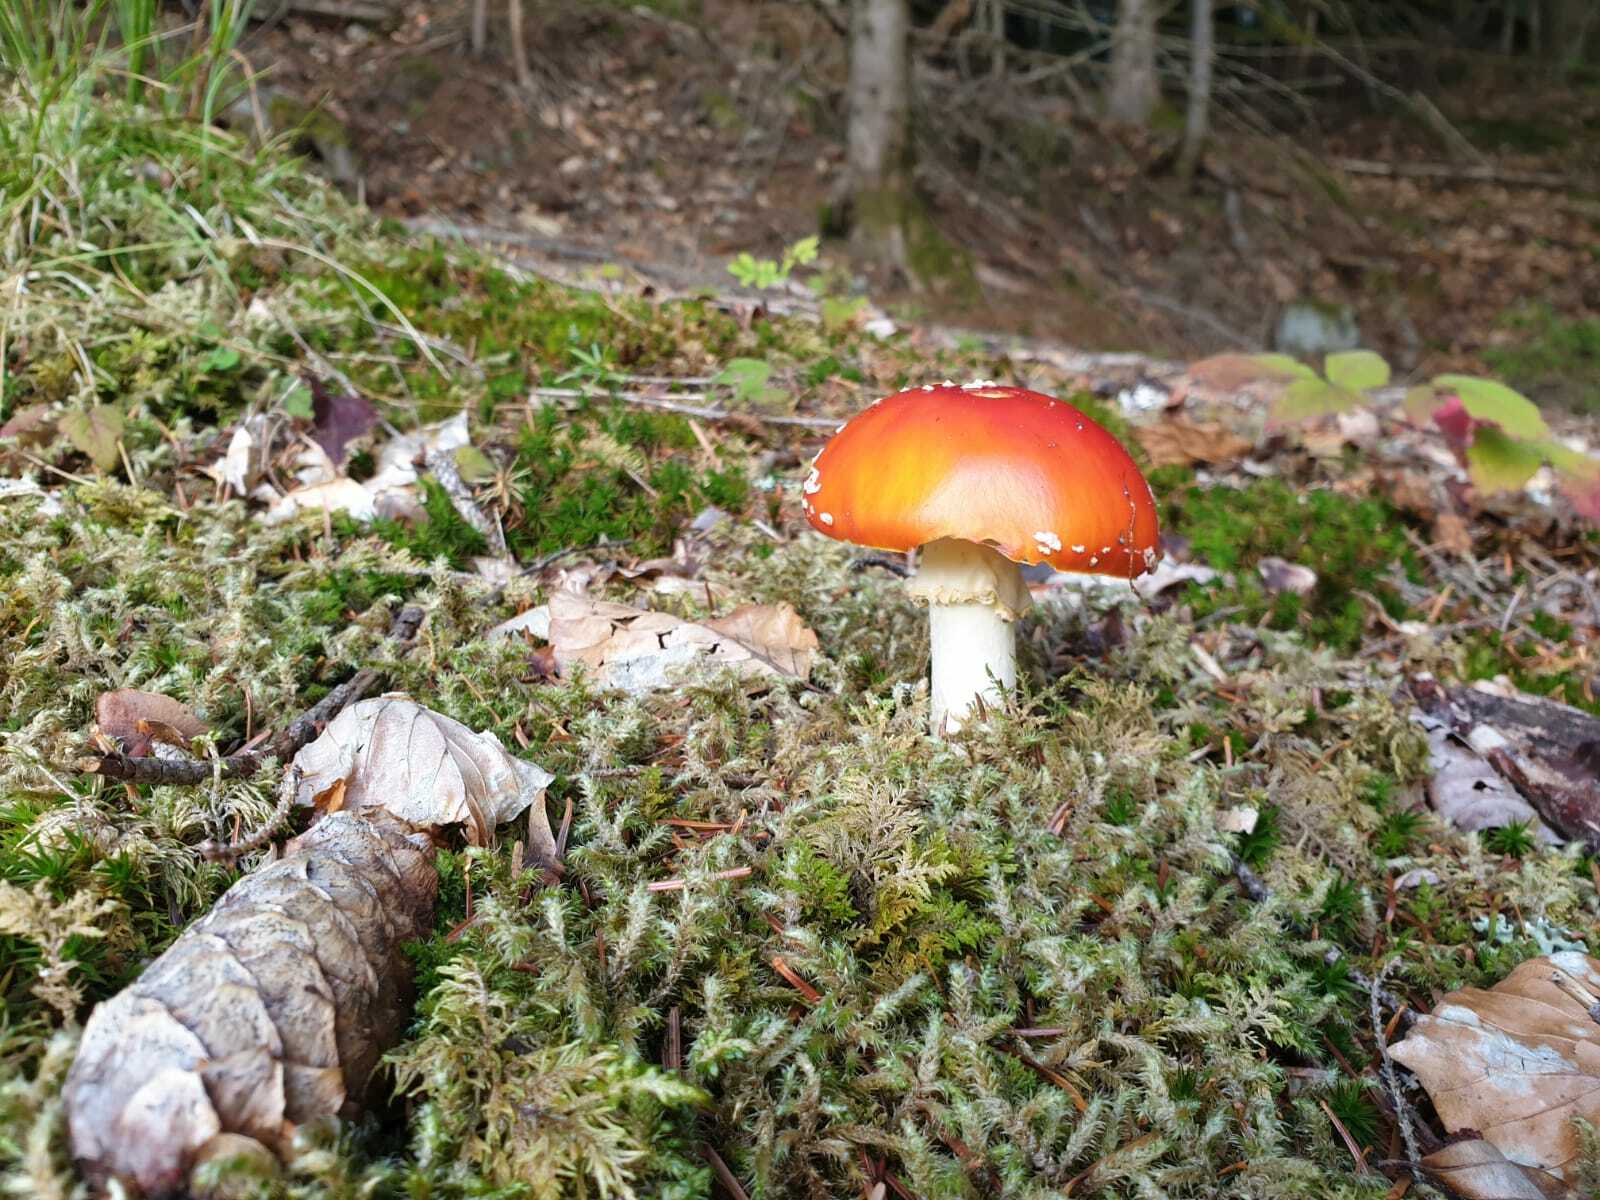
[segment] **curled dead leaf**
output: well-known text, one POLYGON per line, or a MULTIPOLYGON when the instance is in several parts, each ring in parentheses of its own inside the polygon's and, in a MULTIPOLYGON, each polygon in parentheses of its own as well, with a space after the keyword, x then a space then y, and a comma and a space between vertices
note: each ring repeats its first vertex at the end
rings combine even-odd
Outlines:
POLYGON ((1457 828, 1472 831, 1496 828, 1515 823, 1526 824, 1542 844, 1555 844, 1560 840, 1516 789, 1473 747, 1462 743, 1447 724, 1433 717, 1420 714, 1414 717, 1422 727, 1428 739, 1432 774, 1428 787, 1429 801, 1435 811, 1457 828))
POLYGON ((550 599, 550 639, 563 674, 582 667, 597 684, 637 693, 678 685, 685 671, 695 667, 728 667, 751 678, 793 677, 807 678, 819 642, 790 605, 746 605, 723 617, 699 622, 561 591, 550 599))
POLYGON ((556 861, 555 843, 541 800, 553 776, 536 765, 510 756, 492 732, 476 733, 464 725, 412 701, 397 697, 378 697, 349 706, 319 736, 296 755, 296 803, 305 806, 338 807, 351 812, 380 807, 414 826, 439 826, 466 822, 475 844, 486 844, 495 828, 530 808, 530 848, 545 864, 556 861))
POLYGON ((1491 989, 1466 988, 1446 995, 1429 1015, 1419 1017, 1406 1038, 1389 1049, 1392 1057, 1417 1074, 1448 1131, 1474 1130, 1512 1164, 1569 1180, 1580 1155, 1580 1141, 1574 1118, 1600 1123, 1600 961, 1578 952, 1562 952, 1525 961, 1491 989))

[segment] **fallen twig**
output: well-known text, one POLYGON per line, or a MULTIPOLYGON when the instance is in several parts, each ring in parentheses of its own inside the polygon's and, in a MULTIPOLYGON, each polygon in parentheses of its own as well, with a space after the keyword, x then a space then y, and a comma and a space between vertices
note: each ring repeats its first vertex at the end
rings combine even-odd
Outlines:
POLYGON ((701 1154, 711 1166, 720 1184, 734 1200, 748 1200, 748 1194, 718 1152, 708 1143, 702 1143, 701 1154))
POLYGON ((1380 1005, 1386 991, 1382 982, 1388 971, 1395 964, 1392 960, 1379 971, 1378 977, 1369 981, 1368 991, 1372 1028, 1381 1064, 1381 1072, 1407 1152, 1409 1164, 1414 1178, 1420 1178, 1422 1168, 1419 1147, 1409 1108, 1402 1091, 1388 1049, 1388 1033, 1381 1018, 1380 1005))
MULTIPOLYGON (((647 890, 653 892, 668 892, 683 890, 687 885, 685 879, 676 878, 651 882, 647 886, 647 890)), ((754 872, 748 865, 714 873, 709 878, 713 880, 733 880, 748 877, 754 872)))
POLYGON ((1579 176, 1502 170, 1491 165, 1437 163, 1402 163, 1345 158, 1333 159, 1333 165, 1346 173, 1380 177, 1435 179, 1450 182, 1490 183, 1505 186, 1539 188, 1555 190, 1600 190, 1600 182, 1579 176))
POLYGON ((196 852, 205 860, 232 863, 239 858, 260 848, 272 840, 288 820, 301 776, 301 771, 296 767, 287 772, 281 782, 277 804, 266 822, 251 834, 237 841, 224 842, 211 838, 196 847, 196 852))
MULTIPOLYGON (((610 398, 629 404, 712 421, 740 424, 754 423, 835 430, 841 422, 835 418, 772 414, 701 407, 642 393, 626 392, 610 392, 610 398)), ((605 394, 590 390, 563 388, 537 388, 530 391, 533 396, 555 399, 586 398, 605 394)), ((679 393, 691 399, 706 399, 706 392, 679 393)))
MULTIPOLYGON (((128 783, 176 786, 201 784, 215 778, 249 778, 268 760, 286 761, 317 736, 323 726, 347 706, 374 692, 384 679, 384 672, 364 667, 258 749, 239 752, 219 760, 171 760, 110 754, 86 761, 82 768, 85 772, 128 783)), ((423 617, 422 609, 407 606, 396 617, 389 632, 389 639, 405 647, 413 640, 423 617)))
POLYGON ((429 473, 444 491, 458 515, 483 537, 491 556, 504 559, 508 553, 504 534, 499 522, 488 516, 477 504, 470 489, 463 480, 455 463, 454 452, 434 449, 426 453, 425 464, 429 473))

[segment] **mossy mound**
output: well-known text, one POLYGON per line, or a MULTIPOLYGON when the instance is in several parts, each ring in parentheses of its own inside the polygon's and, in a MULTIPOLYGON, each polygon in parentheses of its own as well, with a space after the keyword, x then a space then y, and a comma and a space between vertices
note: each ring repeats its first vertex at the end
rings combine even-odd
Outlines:
MULTIPOLYGON (((851 1195, 886 1181, 924 1198, 990 1195, 1213 1196, 1383 1196, 1391 1181, 1359 1172, 1328 1114, 1379 1158, 1393 1133, 1391 1100, 1372 1078, 1371 975, 1423 1007, 1439 989, 1497 981, 1515 963, 1592 925, 1600 911, 1590 864, 1576 856, 1442 828, 1419 802, 1426 752, 1381 664, 1358 658, 1366 593, 1396 605, 1415 563, 1398 516, 1377 502, 1265 483, 1241 492, 1200 486, 1183 471, 1159 479, 1169 525, 1235 581, 1231 590, 1193 590, 1166 616, 1130 608, 1112 638, 1100 612, 1043 606, 1028 628, 1039 667, 1010 703, 954 745, 927 737, 925 621, 893 578, 863 571, 848 548, 805 532, 791 505, 810 446, 756 420, 708 426, 625 402, 638 377, 706 375, 733 357, 761 358, 806 406, 839 414, 916 379, 1005 375, 1007 364, 975 351, 925 356, 905 339, 880 345, 852 330, 567 288, 375 225, 283 164, 224 142, 207 150, 141 114, 85 102, 77 163, 87 219, 58 232, 40 224, 17 249, 41 276, 12 314, 0 416, 114 405, 125 416, 119 462, 103 467, 61 435, 4 459, 48 491, 0 498, 0 1170, 19 1194, 71 1194, 58 1091, 86 1007, 140 972, 233 878, 194 847, 265 821, 279 772, 197 788, 123 788, 77 771, 100 691, 136 686, 182 699, 228 748, 293 717, 360 666, 557 773, 551 812, 572 814, 564 880, 516 871, 515 829, 493 849, 445 848, 434 934, 416 944, 417 1018, 390 1060, 396 1098, 357 1122, 300 1129, 285 1174, 258 1182, 265 1195, 708 1196, 725 1169, 753 1196, 851 1195), (813 680, 756 691, 718 674, 645 699, 549 679, 524 643, 484 636, 553 586, 535 571, 493 584, 469 569, 483 544, 437 488, 423 493, 426 521, 359 524, 318 514, 273 527, 202 474, 247 410, 299 421, 282 403, 302 371, 345 378, 400 429, 468 411, 493 469, 477 488, 524 564, 565 549, 631 560, 664 551, 704 505, 734 517, 703 537, 706 589, 648 601, 691 617, 744 602, 792 602, 822 643, 813 680), (1320 587, 1288 609, 1250 581, 1272 554, 1311 564, 1320 587), (402 657, 383 635, 402 597, 427 613, 417 647, 402 657), (168 173, 133 188, 147 154, 168 173)), ((0 108, 12 136, 31 115, 0 108)), ((643 602, 620 577, 607 594, 643 602)))

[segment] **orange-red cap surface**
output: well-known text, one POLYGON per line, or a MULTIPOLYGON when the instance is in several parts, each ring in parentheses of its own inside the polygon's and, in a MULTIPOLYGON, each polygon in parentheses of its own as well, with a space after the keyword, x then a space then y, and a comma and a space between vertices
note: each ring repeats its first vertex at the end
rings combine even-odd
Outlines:
POLYGON ((989 544, 1012 560, 1025 563, 1047 562, 1059 570, 1136 578, 1157 562, 1157 514, 1151 491, 1135 463, 1114 437, 1073 405, 1035 392, 989 384, 922 386, 886 397, 848 422, 823 449, 802 491, 806 517, 821 533, 856 544, 890 550, 908 550, 942 537, 989 544))

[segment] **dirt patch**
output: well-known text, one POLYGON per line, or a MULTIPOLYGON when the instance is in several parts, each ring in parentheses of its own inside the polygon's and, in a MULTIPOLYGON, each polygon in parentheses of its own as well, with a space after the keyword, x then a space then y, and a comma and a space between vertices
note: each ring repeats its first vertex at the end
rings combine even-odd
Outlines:
MULTIPOLYGON (((1600 315, 1600 201, 1544 188, 1351 176, 1326 166, 1344 158, 1405 163, 1445 159, 1438 138, 1416 120, 1368 112, 1357 97, 1315 110, 1326 132, 1298 130, 1296 147, 1223 124, 1199 181, 1185 192, 1166 171, 1171 137, 1111 131, 1077 106, 1022 90, 980 100, 936 72, 923 106, 931 114, 922 179, 938 229, 973 257, 977 292, 917 292, 877 279, 873 290, 916 317, 1180 356, 1239 346, 1269 346, 1282 306, 1303 298, 1353 309, 1364 340, 1408 371, 1488 367, 1483 354, 1527 336, 1509 316, 1533 299, 1565 323, 1600 315)), ((341 122, 361 163, 367 202, 386 215, 445 214, 721 278, 721 260, 742 249, 767 254, 816 229, 820 208, 840 168, 842 39, 814 13, 794 6, 707 0, 695 26, 648 8, 540 4, 528 19, 536 89, 519 92, 499 37, 481 60, 467 51, 465 10, 410 10, 385 34, 289 21, 256 40, 255 59, 271 65, 270 81, 341 122)), ((1600 92, 1516 90, 1439 100, 1497 170, 1565 173, 1600 158, 1600 92)), ((1565 395, 1561 380, 1523 381, 1565 395)))

